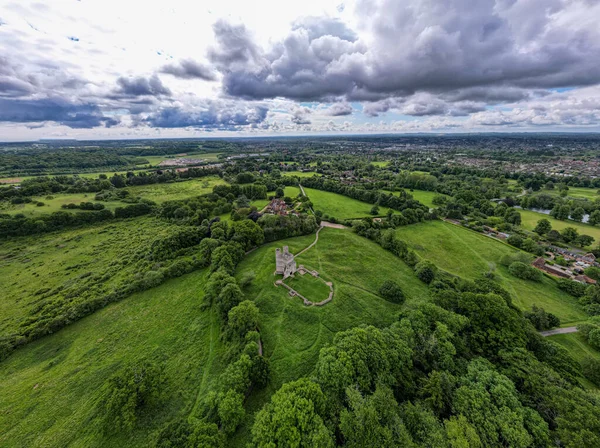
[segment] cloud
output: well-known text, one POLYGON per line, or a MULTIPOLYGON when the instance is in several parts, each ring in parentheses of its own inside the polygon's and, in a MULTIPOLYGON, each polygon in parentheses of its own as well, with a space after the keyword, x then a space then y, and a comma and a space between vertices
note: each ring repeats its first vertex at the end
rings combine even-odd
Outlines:
POLYGON ((198 62, 192 59, 184 59, 175 64, 169 64, 162 67, 161 72, 163 73, 170 74, 176 77, 186 79, 201 79, 207 81, 215 81, 217 78, 216 74, 213 69, 198 62))
POLYGON ((148 78, 142 76, 125 78, 120 76, 117 80, 118 87, 116 93, 119 95, 131 97, 148 96, 171 96, 171 91, 165 86, 164 86, 158 76, 154 75, 148 78))
MULTIPOLYGON (((450 0, 442 5, 430 1, 359 0, 356 13, 361 19, 361 40, 344 25, 327 18, 311 18, 298 20, 285 38, 267 48, 259 48, 243 25, 229 28, 222 22, 214 29, 219 48, 231 51, 219 60, 219 69, 223 72, 223 93, 243 98, 261 99, 281 97, 304 101, 322 101, 334 98, 362 101, 379 101, 394 97, 404 98, 419 92, 428 92, 437 95, 460 92, 466 100, 469 94, 477 95, 477 89, 492 88, 496 91, 525 96, 525 90, 590 85, 600 82, 600 32, 595 22, 588 17, 600 14, 600 2, 537 0, 525 2, 483 0, 475 4, 469 0, 450 0), (227 45, 232 40, 236 45, 227 45)), ((444 101, 454 101, 449 95, 444 101)))
POLYGON ((343 102, 344 103, 337 103, 333 104, 325 110, 325 115, 334 116, 343 116, 352 115, 353 109, 351 105, 347 103, 343 102))
POLYGON ((243 126, 255 125, 263 122, 267 116, 268 108, 262 105, 253 105, 242 103, 238 101, 207 100, 194 104, 190 107, 182 106, 164 107, 152 113, 143 120, 144 123, 157 128, 183 128, 190 127, 210 130, 215 129, 236 130, 243 126))
POLYGON ((0 122, 27 123, 55 122, 73 128, 92 128, 101 126, 110 127, 120 123, 117 119, 104 116, 101 112, 98 106, 91 104, 81 104, 71 103, 61 98, 50 98, 35 100, 27 100, 5 99, 0 98, 0 122))
POLYGON ((309 108, 305 107, 298 107, 292 110, 291 122, 297 125, 306 125, 311 124, 311 120, 307 117, 313 112, 309 108))

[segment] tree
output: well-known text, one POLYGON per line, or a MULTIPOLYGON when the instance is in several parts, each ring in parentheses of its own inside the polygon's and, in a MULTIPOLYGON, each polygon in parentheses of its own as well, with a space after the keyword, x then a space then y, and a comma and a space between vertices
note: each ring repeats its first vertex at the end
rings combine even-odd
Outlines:
POLYGON ((263 243, 264 239, 264 234, 262 228, 255 222, 249 219, 234 222, 231 227, 233 232, 231 240, 240 243, 246 251, 263 243))
POLYGON ((512 234, 514 235, 510 235, 507 239, 508 244, 509 244, 520 249, 523 243, 523 238, 516 234, 512 234))
POLYGON ((579 235, 577 229, 576 229, 572 227, 565 227, 561 232, 561 236, 564 241, 568 243, 574 241, 579 235))
POLYGON ((588 224, 595 226, 595 225, 600 224, 600 210, 594 210, 590 215, 588 220, 588 224))
POLYGON ((423 260, 416 264, 415 268, 415 272, 418 278, 425 283, 430 284, 434 280, 437 273, 437 266, 431 262, 427 260, 423 260))
POLYGON ((600 386, 600 360, 595 358, 587 357, 582 361, 582 371, 585 377, 592 382, 598 386, 600 386))
POLYGON ((405 298, 402 290, 399 285, 395 282, 391 280, 385 280, 379 289, 379 293, 382 297, 391 302, 400 304, 404 302, 405 298))
POLYGON ((284 189, 280 187, 278 187, 275 192, 275 197, 278 198, 283 198, 285 194, 284 189))
POLYGON ((583 234, 575 238, 574 243, 576 245, 580 247, 583 247, 590 246, 595 240, 592 236, 583 234))
POLYGON ((534 232, 538 233, 540 235, 544 235, 548 233, 548 232, 552 230, 552 228, 551 224, 549 220, 544 218, 538 221, 536 227, 534 228, 534 232))
POLYGON ((570 217, 572 220, 581 222, 584 216, 585 212, 585 210, 581 207, 576 207, 575 209, 571 211, 571 213, 570 217))
POLYGON ((236 283, 227 283, 220 292, 217 298, 217 306, 220 312, 221 316, 225 319, 228 315, 229 311, 234 307, 241 303, 243 299, 243 294, 239 287, 236 283))
POLYGON ((540 282, 542 281, 542 273, 535 268, 526 264, 519 262, 514 262, 509 265, 509 272, 516 277, 526 280, 530 280, 540 282))
POLYGON ((157 435, 154 444, 154 448, 193 448, 197 447, 214 448, 224 448, 225 444, 223 434, 219 432, 217 425, 213 423, 209 423, 195 419, 180 419, 169 423, 163 427, 157 435))
POLYGON ((371 208, 370 213, 372 215, 378 215, 379 213, 379 207, 376 205, 375 205, 371 208))
POLYGON ((258 326, 259 316, 259 310, 255 303, 249 300, 245 300, 234 307, 228 312, 227 331, 230 338, 242 339, 249 331, 255 330, 258 326))
POLYGON ((562 238, 561 237, 560 233, 556 230, 552 229, 554 230, 550 230, 546 236, 549 241, 558 241, 562 238))
POLYGON ((334 446, 333 437, 324 423, 326 416, 326 403, 323 393, 317 384, 304 378, 297 381, 284 384, 272 397, 270 402, 257 414, 252 429, 252 440, 254 445, 260 448, 268 448, 277 446, 305 448, 320 447, 326 448, 334 446))
POLYGON ((543 308, 532 305, 532 311, 528 311, 524 312, 524 317, 528 319, 538 331, 543 331, 552 328, 560 326, 560 319, 554 315, 546 312, 543 308))

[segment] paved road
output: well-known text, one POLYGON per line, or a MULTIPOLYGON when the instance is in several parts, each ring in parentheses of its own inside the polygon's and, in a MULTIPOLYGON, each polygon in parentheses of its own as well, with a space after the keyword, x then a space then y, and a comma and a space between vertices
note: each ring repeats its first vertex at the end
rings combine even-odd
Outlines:
POLYGON ((566 334, 578 332, 577 327, 566 327, 564 328, 560 328, 552 330, 544 331, 540 332, 541 335, 545 337, 560 334, 566 334))

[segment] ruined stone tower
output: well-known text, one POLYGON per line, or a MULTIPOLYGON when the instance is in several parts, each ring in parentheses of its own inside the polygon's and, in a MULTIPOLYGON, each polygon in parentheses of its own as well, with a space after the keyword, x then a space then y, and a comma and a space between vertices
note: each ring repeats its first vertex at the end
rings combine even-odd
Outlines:
POLYGON ((285 279, 292 275, 297 271, 296 262, 294 258, 294 255, 289 252, 288 246, 284 246, 282 252, 278 247, 276 250, 276 274, 283 275, 284 279, 285 279))

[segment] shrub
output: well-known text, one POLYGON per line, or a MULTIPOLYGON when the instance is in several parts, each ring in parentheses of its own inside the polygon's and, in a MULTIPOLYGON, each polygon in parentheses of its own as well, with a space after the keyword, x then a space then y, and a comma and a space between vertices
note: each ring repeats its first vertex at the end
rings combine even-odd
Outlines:
POLYGON ((598 386, 600 386, 600 360, 588 357, 582 361, 582 371, 585 377, 592 382, 598 386))
POLYGON ((423 260, 416 264, 415 268, 415 272, 418 278, 425 283, 430 284, 434 279, 436 275, 437 271, 437 267, 431 262, 427 260, 423 260))
POLYGON ((136 364, 124 368, 109 379, 102 390, 102 397, 100 404, 105 425, 108 430, 131 430, 135 425, 140 412, 143 408, 159 398, 164 380, 163 370, 161 366, 148 361, 142 361, 136 364))
POLYGON ((531 258, 528 254, 521 252, 516 252, 513 254, 508 255, 504 255, 501 259, 499 263, 507 267, 514 262, 520 262, 526 264, 528 264, 531 258))
POLYGON ((566 279, 559 279, 557 283, 559 288, 564 291, 575 297, 581 297, 585 294, 587 286, 583 284, 572 280, 566 279))
POLYGON ((532 311, 528 311, 524 312, 524 317, 528 319, 534 326, 538 331, 548 330, 548 329, 560 326, 560 319, 556 316, 550 313, 547 313, 543 308, 539 308, 533 304, 532 311))
POLYGON ((385 280, 379 289, 379 293, 382 297, 391 302, 400 304, 404 302, 405 298, 403 292, 400 287, 397 283, 391 280, 385 280))
POLYGON ((514 276, 526 280, 530 280, 534 281, 541 282, 542 278, 542 273, 533 267, 521 262, 514 262, 509 265, 509 272, 514 276))

